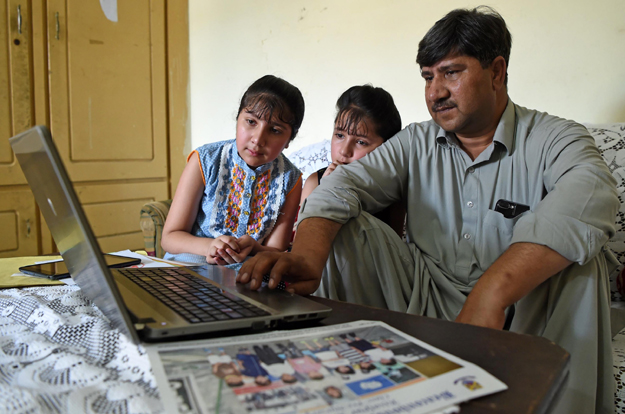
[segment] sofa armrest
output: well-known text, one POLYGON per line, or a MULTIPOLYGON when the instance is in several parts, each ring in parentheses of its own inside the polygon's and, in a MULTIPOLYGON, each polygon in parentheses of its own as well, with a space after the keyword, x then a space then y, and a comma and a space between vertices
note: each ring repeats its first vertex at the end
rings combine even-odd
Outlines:
POLYGON ((171 205, 172 200, 159 201, 149 202, 143 205, 140 212, 140 226, 143 233, 145 250, 149 256, 163 258, 164 252, 161 246, 161 240, 163 227, 171 205))

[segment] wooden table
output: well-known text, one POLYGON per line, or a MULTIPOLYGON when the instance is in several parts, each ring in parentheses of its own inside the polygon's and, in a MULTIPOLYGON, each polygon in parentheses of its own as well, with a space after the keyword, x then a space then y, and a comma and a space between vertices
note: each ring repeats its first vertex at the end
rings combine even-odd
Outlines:
POLYGON ((359 320, 371 320, 382 321, 420 340, 481 367, 508 385, 509 389, 505 391, 470 401, 461 405, 461 414, 482 413, 534 413, 538 414, 549 413, 564 387, 568 376, 570 355, 564 349, 544 338, 484 328, 436 319, 335 301, 321 298, 311 297, 314 301, 330 306, 333 310, 331 316, 323 320, 320 324, 329 325, 359 320))

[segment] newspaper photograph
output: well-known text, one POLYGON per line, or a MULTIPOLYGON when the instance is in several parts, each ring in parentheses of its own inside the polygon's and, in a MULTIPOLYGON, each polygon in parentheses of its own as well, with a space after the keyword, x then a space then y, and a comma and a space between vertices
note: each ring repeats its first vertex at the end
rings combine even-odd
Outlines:
POLYGON ((325 327, 274 332, 255 335, 153 345, 147 348, 166 412, 195 413, 330 413, 335 414, 456 412, 459 403, 507 389, 506 385, 479 367, 431 346, 381 322, 359 321, 350 323, 325 327))

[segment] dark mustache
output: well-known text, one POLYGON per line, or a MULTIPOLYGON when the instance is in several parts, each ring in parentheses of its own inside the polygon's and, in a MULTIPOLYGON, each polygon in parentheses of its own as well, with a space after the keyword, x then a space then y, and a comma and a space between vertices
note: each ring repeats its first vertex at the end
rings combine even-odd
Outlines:
POLYGON ((437 112, 443 109, 447 109, 449 108, 456 107, 456 103, 450 100, 443 100, 445 101, 440 101, 435 103, 432 107, 432 112, 437 112))

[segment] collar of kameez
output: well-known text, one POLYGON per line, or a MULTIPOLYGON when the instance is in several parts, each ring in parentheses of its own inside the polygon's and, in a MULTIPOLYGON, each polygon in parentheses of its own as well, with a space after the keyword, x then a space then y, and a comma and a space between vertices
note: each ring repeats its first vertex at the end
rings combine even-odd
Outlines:
POLYGON ((259 166, 255 168, 250 168, 246 163, 241 157, 238 152, 237 146, 236 144, 236 140, 233 140, 231 147, 232 154, 232 158, 235 164, 241 168, 246 174, 259 175, 270 169, 275 162, 277 162, 277 159, 273 161, 259 166))
MULTIPOLYGON (((515 135, 515 104, 508 98, 507 106, 502 115, 495 132, 493 139, 493 141, 501 144, 509 153, 513 150, 515 135)), ((459 142, 455 134, 455 133, 446 132, 443 128, 439 128, 436 140, 439 145, 447 147, 459 147, 459 142)))

